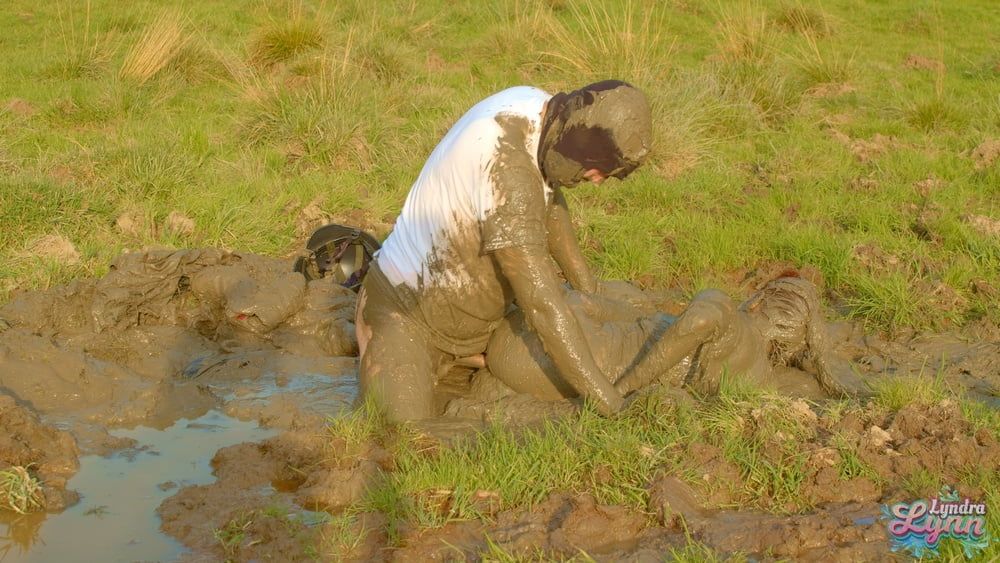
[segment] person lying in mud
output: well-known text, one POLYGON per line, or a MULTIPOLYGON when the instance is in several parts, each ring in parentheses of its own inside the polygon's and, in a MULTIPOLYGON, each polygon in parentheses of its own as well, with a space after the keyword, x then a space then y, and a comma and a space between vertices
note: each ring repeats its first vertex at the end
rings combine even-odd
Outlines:
MULTIPOLYGON (((821 390, 836 396, 865 394, 865 386, 846 361, 830 353, 826 343, 827 324, 823 321, 816 289, 809 281, 787 275, 771 281, 742 304, 716 289, 702 290, 676 319, 663 313, 642 315, 625 301, 575 294, 568 299, 602 371, 615 381, 615 389, 624 395, 654 382, 688 387, 700 394, 716 394, 724 373, 747 379, 760 385, 807 394, 821 390), (802 372, 810 374, 814 380, 802 382, 802 372)), ((514 311, 495 331, 488 346, 489 372, 512 390, 552 401, 575 396, 574 389, 561 379, 530 330, 526 329, 522 312, 514 311)))
POLYGON ((590 398, 604 414, 619 410, 624 400, 598 365, 576 319, 569 311, 553 259, 574 289, 588 294, 598 287, 576 242, 562 190, 587 180, 598 185, 608 177, 624 178, 646 159, 652 142, 650 107, 643 93, 626 83, 609 79, 567 93, 550 94, 533 87, 514 87, 487 98, 470 109, 451 129, 433 151, 409 193, 393 230, 375 257, 359 295, 356 323, 361 357, 360 382, 362 396, 372 396, 394 420, 415 420, 432 417, 434 382, 454 362, 480 366, 491 334, 502 320, 512 302, 517 302, 563 380, 579 394, 590 398))

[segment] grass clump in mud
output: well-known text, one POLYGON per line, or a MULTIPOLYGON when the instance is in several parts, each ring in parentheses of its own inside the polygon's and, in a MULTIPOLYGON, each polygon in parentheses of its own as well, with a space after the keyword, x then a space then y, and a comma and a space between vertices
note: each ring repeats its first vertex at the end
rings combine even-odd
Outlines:
POLYGON ((895 412, 910 404, 932 405, 952 396, 942 377, 938 376, 922 375, 916 378, 910 377, 889 377, 875 381, 873 385, 875 404, 880 406, 889 411, 895 412))
POLYGON ((31 474, 28 467, 20 466, 12 466, 0 471, 0 510, 9 510, 21 514, 42 510, 44 506, 44 495, 41 482, 31 474))
POLYGON ((233 518, 227 522, 225 526, 214 531, 214 535, 225 553, 227 557, 231 558, 237 555, 240 547, 247 537, 249 528, 253 523, 256 511, 248 510, 233 518))

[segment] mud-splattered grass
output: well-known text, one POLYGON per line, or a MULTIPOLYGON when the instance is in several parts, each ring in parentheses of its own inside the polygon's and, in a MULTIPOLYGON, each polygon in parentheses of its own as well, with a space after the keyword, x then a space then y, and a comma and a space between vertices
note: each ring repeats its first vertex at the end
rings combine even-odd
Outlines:
MULTIPOLYGON (((945 484, 951 484, 993 503, 1000 483, 995 472, 931 457, 921 461, 917 455, 907 468, 892 463, 901 453, 885 449, 913 447, 915 436, 927 447, 951 447, 934 441, 939 432, 959 432, 961 441, 989 449, 990 437, 1000 434, 1000 420, 970 402, 960 400, 935 377, 917 385, 889 379, 878 386, 874 397, 865 404, 844 400, 819 405, 778 396, 726 378, 718 396, 701 399, 660 388, 638 399, 616 416, 602 417, 589 410, 535 427, 515 429, 495 426, 450 446, 429 447, 416 431, 388 426, 373 411, 339 419, 331 435, 348 444, 374 440, 387 446, 393 455, 393 468, 362 501, 348 509, 342 536, 330 545, 361 541, 351 515, 378 513, 385 515, 390 544, 398 539, 398 531, 440 527, 450 522, 468 520, 491 521, 500 510, 531 508, 556 491, 593 495, 599 504, 623 505, 643 513, 649 510, 649 485, 660 472, 679 476, 700 491, 710 507, 789 513, 809 511, 824 503, 863 499, 872 502, 881 498, 922 498, 934 495, 945 484), (915 426, 926 420, 927 434, 915 426), (851 494, 838 494, 830 489, 843 489, 851 494), (977 413, 980 419, 958 413, 977 413)), ((703 546, 692 544, 674 556, 700 560, 703 546)), ((496 560, 507 560, 501 550, 487 553, 496 560)), ((958 553, 946 545, 943 554, 958 553)))
POLYGON ((29 472, 29 468, 22 466, 13 466, 0 471, 0 510, 9 510, 21 514, 42 510, 44 506, 44 496, 41 482, 29 472))

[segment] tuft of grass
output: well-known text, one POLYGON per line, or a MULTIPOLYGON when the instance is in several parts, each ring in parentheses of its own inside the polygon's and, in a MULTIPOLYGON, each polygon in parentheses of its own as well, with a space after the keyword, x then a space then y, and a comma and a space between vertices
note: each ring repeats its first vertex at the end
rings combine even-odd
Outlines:
POLYGON ((241 546, 246 539, 250 528, 253 524, 257 514, 257 510, 248 510, 242 512, 231 519, 221 528, 214 530, 213 534, 226 555, 230 559, 238 555, 241 546))
POLYGON ((548 66, 573 77, 575 81, 620 78, 641 86, 657 82, 665 72, 673 49, 673 41, 667 41, 662 30, 666 15, 665 6, 658 4, 637 8, 635 2, 627 0, 619 7, 611 8, 608 3, 588 0, 569 4, 570 23, 564 24, 553 16, 546 19, 551 50, 542 51, 541 56, 548 66))
POLYGON ((823 10, 811 5, 806 5, 799 1, 794 2, 781 4, 772 17, 772 21, 780 27, 787 30, 809 36, 815 36, 820 37, 828 35, 834 30, 830 17, 823 10))
POLYGON ((930 131, 956 125, 961 122, 961 118, 957 110, 942 96, 936 95, 927 99, 910 103, 905 110, 905 116, 908 123, 917 128, 926 131, 930 131))
POLYGON ((689 537, 687 542, 682 548, 672 548, 666 553, 670 556, 665 560, 679 563, 743 563, 749 561, 747 557, 740 553, 727 554, 723 555, 709 547, 689 537))
POLYGON ((252 64, 264 67, 268 67, 291 60, 302 53, 321 48, 324 42, 324 33, 319 20, 305 18, 301 4, 295 6, 288 18, 278 21, 272 20, 256 32, 248 48, 249 58, 252 64))
POLYGON ((252 103, 241 120, 243 139, 252 146, 277 145, 286 155, 286 163, 304 163, 334 169, 370 170, 381 154, 394 152, 397 156, 407 153, 403 140, 392 140, 382 134, 386 121, 370 118, 386 111, 386 100, 377 93, 381 90, 377 84, 356 75, 358 51, 349 42, 340 53, 327 52, 319 59, 320 69, 316 76, 305 77, 301 86, 291 90, 272 78, 260 76, 251 70, 233 70, 241 82, 245 97, 252 103))
POLYGON ((0 471, 0 510, 9 510, 21 514, 44 509, 44 497, 41 482, 29 472, 30 466, 13 466, 0 471))
POLYGON ((943 483, 943 476, 922 467, 908 475, 903 479, 902 488, 913 498, 926 498, 935 495, 940 489, 943 483))
POLYGON ((725 63, 744 63, 759 64, 768 62, 774 58, 776 51, 776 33, 764 13, 758 11, 748 4, 741 4, 724 10, 716 26, 716 44, 719 57, 725 63))
POLYGON ((736 465, 743 475, 745 483, 744 494, 751 505, 783 512, 807 508, 810 504, 802 497, 800 489, 804 481, 807 456, 800 446, 802 442, 815 435, 815 429, 798 416, 790 406, 791 399, 769 395, 759 389, 734 379, 724 378, 717 397, 700 415, 704 422, 704 440, 721 448, 726 459, 736 465))
MULTIPOLYGON (((538 547, 530 550, 513 551, 505 548, 488 535, 485 537, 486 549, 478 554, 482 561, 492 563, 523 563, 554 560, 553 555, 538 547)), ((578 554, 568 558, 558 558, 562 562, 594 562, 593 558, 581 550, 578 554)), ((462 553, 460 551, 457 555, 461 558, 462 553)))
POLYGON ((113 49, 111 44, 99 34, 97 29, 92 26, 91 2, 88 0, 85 5, 84 20, 81 31, 75 20, 75 14, 71 9, 65 17, 62 7, 58 8, 57 17, 59 24, 59 33, 63 46, 63 56, 56 66, 59 76, 68 79, 91 78, 98 76, 109 63, 113 54, 113 49))
POLYGON ((672 179, 696 166, 712 153, 712 149, 718 142, 711 133, 712 120, 726 109, 718 94, 718 80, 709 73, 680 72, 663 82, 663 87, 651 96, 651 108, 654 126, 654 145, 648 162, 665 178, 672 179))
POLYGON ((368 396, 355 408, 348 412, 335 417, 328 418, 326 430, 331 437, 341 441, 346 451, 348 456, 359 451, 364 445, 383 441, 391 430, 383 410, 377 404, 372 397, 368 396))
POLYGON ((762 122, 769 123, 787 115, 799 101, 800 92, 787 77, 787 72, 776 65, 777 35, 765 15, 745 3, 723 11, 716 27, 716 53, 714 71, 719 81, 722 98, 731 103, 748 106, 754 109, 762 122))
POLYGON ((976 428, 985 428, 1000 432, 1000 410, 984 402, 975 400, 967 400, 960 400, 960 406, 964 417, 976 428))
POLYGON ((795 60, 796 64, 806 77, 809 85, 830 84, 841 84, 849 82, 855 76, 854 67, 854 59, 853 55, 846 57, 836 54, 832 54, 821 49, 815 36, 811 34, 805 34, 805 46, 799 49, 798 55, 795 60))
POLYGON ((148 27, 140 39, 127 53, 120 69, 119 76, 123 80, 132 81, 138 84, 144 84, 159 73, 181 54, 188 40, 188 36, 183 27, 180 16, 175 13, 165 12, 158 17, 148 27))
POLYGON ((839 476, 843 480, 849 480, 858 477, 865 477, 877 484, 882 484, 884 480, 881 477, 870 465, 861 460, 857 453, 857 449, 844 436, 836 435, 831 439, 831 443, 838 452, 840 456, 838 467, 839 476))
POLYGON ((853 273, 849 275, 850 280, 851 294, 845 297, 845 301, 849 308, 849 317, 862 320, 868 327, 882 327, 892 333, 904 327, 927 328, 938 319, 927 314, 934 310, 927 301, 928 297, 926 293, 918 291, 912 277, 901 272, 893 272, 876 277, 866 273, 853 273))
POLYGON ((876 404, 893 412, 897 411, 910 404, 932 405, 953 396, 946 384, 940 371, 935 376, 922 375, 915 377, 890 377, 873 381, 873 389, 876 395, 873 399, 876 404))
POLYGON ((367 531, 362 527, 358 525, 358 516, 350 512, 330 517, 319 533, 319 540, 317 548, 320 556, 325 555, 331 556, 336 560, 344 560, 349 558, 354 551, 361 545, 367 531))

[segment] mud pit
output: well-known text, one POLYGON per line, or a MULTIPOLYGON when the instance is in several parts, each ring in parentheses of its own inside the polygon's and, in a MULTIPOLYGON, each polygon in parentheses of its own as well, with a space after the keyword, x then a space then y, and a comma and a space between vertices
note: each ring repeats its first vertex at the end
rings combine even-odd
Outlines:
POLYGON ((327 416, 338 414, 354 402, 356 391, 356 344, 353 331, 354 293, 329 282, 308 283, 284 261, 211 249, 178 251, 154 250, 120 257, 102 280, 81 280, 44 292, 22 293, 0 309, 0 468, 25 467, 44 483, 44 508, 52 514, 83 500, 59 515, 30 514, 22 516, 0 510, 0 553, 16 559, 55 560, 79 547, 79 536, 105 539, 99 559, 172 559, 184 551, 180 543, 159 532, 155 511, 160 501, 177 491, 164 483, 195 484, 212 480, 208 461, 219 448, 234 443, 265 438, 279 429, 321 428, 327 416), (93 532, 95 522, 100 529, 118 529, 119 536, 93 532))
MULTIPOLYGON (((68 553, 79 555, 80 536, 106 550, 89 554, 102 559, 306 560, 333 553, 357 559, 475 558, 493 546, 514 553, 571 557, 582 550, 599 560, 661 560, 665 550, 686 545, 685 532, 714 550, 800 559, 878 560, 888 553, 883 524, 875 522, 880 503, 907 497, 899 483, 921 469, 954 479, 969 462, 996 466, 1000 453, 994 433, 967 423, 955 403, 905 408, 894 415, 869 406, 835 416, 807 406, 801 414, 813 430, 800 445, 809 454, 803 495, 817 508, 786 516, 732 507, 746 505, 736 493, 743 477, 716 445, 683 443, 687 473, 704 477, 693 489, 668 473, 656 477, 646 486, 650 504, 643 510, 601 505, 587 494, 555 491, 530 510, 503 507, 502 500, 484 496, 491 522, 453 522, 434 530, 404 525, 390 541, 387 516, 371 511, 340 520, 337 515, 391 475, 396 465, 389 444, 348 443, 326 432, 326 417, 348 409, 358 389, 353 293, 323 279, 306 283, 286 261, 209 249, 148 252, 121 257, 106 277, 19 295, 0 309, 0 466, 26 466, 42 481, 45 512, 23 515, 0 511, 0 560, 58 560, 68 553), (877 474, 840 480, 834 468, 839 458, 832 436, 849 443, 877 474)), ((939 373, 946 382, 995 407, 1000 379, 1000 348, 995 327, 981 327, 976 339, 953 335, 921 335, 890 341, 866 334, 848 322, 830 326, 829 341, 836 353, 852 360, 867 379, 939 373)), ((578 406, 570 401, 543 401, 494 389, 485 375, 457 369, 439 387, 439 406, 452 417, 426 430, 437 435, 466 434, 488 420, 526 425, 543 418, 572 415, 578 406), (476 396, 445 401, 472 390, 476 396)))

